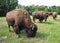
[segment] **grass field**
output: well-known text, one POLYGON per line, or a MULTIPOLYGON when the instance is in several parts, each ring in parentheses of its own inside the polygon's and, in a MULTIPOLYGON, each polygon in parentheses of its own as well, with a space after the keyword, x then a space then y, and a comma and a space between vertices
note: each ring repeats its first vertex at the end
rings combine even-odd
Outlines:
MULTIPOLYGON (((47 21, 48 22, 43 23, 45 22, 41 23, 40 24, 38 20, 37 19, 35 23, 38 27, 38 30, 36 36, 37 37, 32 38, 28 38, 27 39, 26 34, 23 30, 21 33, 21 38, 18 38, 16 34, 14 32, 10 32, 8 31, 8 27, 6 22, 5 17, 0 17, 0 43, 60 43, 60 17, 59 14, 56 21, 55 21, 51 18, 53 17, 49 17, 47 21)), ((12 31, 12 26, 11 29, 12 31)))

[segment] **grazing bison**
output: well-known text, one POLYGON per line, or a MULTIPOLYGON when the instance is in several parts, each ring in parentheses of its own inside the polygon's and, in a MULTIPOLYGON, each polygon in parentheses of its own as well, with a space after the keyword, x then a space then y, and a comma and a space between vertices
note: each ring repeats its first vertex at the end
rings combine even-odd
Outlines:
POLYGON ((55 12, 48 12, 46 13, 52 16, 55 21, 57 17, 57 13, 55 12))
POLYGON ((48 14, 46 12, 42 11, 36 11, 38 12, 33 12, 32 14, 34 23, 35 21, 35 19, 39 19, 39 20, 41 23, 44 19, 46 21, 48 17, 48 14))
POLYGON ((6 21, 7 21, 9 27, 9 31, 11 31, 10 28, 10 26, 12 26, 14 31, 18 36, 19 38, 20 36, 20 31, 24 29, 26 32, 28 37, 34 37, 37 31, 37 26, 33 23, 32 22, 29 14, 28 11, 20 9, 17 9, 13 10, 7 13, 6 17, 6 21))

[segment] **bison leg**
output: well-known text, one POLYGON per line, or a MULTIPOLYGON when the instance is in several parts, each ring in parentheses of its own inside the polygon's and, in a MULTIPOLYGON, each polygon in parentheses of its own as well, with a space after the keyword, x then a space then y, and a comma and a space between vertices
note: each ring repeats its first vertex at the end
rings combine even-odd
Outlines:
POLYGON ((14 31, 18 36, 19 39, 20 37, 20 31, 18 26, 14 26, 14 31))
POLYGON ((56 17, 53 17, 54 20, 56 20, 56 17))
POLYGON ((33 16, 33 20, 35 23, 35 18, 33 16))
POLYGON ((40 17, 39 20, 42 24, 42 21, 43 23, 44 17, 40 17))
POLYGON ((9 29, 9 32, 11 32, 9 23, 8 25, 9 29))
POLYGON ((13 30, 12 32, 14 32, 14 26, 12 26, 13 30))
MULTIPOLYGON (((9 32, 15 32, 11 30, 10 29, 10 25, 8 25, 9 28, 9 32)), ((13 28, 14 31, 14 26, 12 26, 13 28)))
POLYGON ((39 19, 40 22, 42 23, 43 20, 39 19))
POLYGON ((51 16, 54 18, 52 19, 56 20, 57 16, 56 14, 51 16))
POLYGON ((44 20, 40 20, 41 24, 43 21, 44 20))
POLYGON ((45 19, 45 23, 47 20, 47 16, 45 19))

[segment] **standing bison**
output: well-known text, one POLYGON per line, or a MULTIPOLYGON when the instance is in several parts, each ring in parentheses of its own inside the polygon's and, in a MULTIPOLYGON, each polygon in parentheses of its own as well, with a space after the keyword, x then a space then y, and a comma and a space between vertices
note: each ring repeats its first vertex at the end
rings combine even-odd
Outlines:
POLYGON ((55 12, 47 12, 47 14, 52 16, 55 21, 57 17, 57 13, 55 12))
POLYGON ((38 12, 33 12, 32 14, 34 23, 35 21, 35 19, 39 19, 39 20, 41 23, 44 19, 46 21, 48 17, 48 14, 46 12, 42 11, 36 11, 38 12))
POLYGON ((33 23, 32 22, 29 14, 28 11, 20 9, 17 9, 13 10, 7 13, 6 18, 7 24, 8 22, 9 31, 11 31, 10 28, 10 26, 12 26, 14 31, 18 36, 19 38, 20 36, 20 31, 24 29, 26 32, 28 37, 34 37, 36 34, 37 30, 37 26, 33 23))

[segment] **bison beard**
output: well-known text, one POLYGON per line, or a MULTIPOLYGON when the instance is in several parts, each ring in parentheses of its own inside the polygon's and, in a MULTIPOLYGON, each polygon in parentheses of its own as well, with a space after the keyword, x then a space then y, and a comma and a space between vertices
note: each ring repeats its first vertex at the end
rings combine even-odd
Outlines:
POLYGON ((37 26, 33 23, 32 22, 29 14, 26 10, 16 9, 14 10, 13 10, 7 13, 6 17, 6 21, 7 21, 9 28, 9 32, 10 30, 10 26, 12 26, 14 31, 18 36, 19 38, 20 36, 20 31, 24 29, 26 31, 27 35, 27 37, 34 37, 36 34, 37 30, 37 26))
POLYGON ((26 30, 26 32, 27 34, 28 32, 27 37, 35 37, 37 30, 37 26, 33 23, 32 29, 28 30, 30 31, 26 30))

